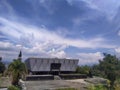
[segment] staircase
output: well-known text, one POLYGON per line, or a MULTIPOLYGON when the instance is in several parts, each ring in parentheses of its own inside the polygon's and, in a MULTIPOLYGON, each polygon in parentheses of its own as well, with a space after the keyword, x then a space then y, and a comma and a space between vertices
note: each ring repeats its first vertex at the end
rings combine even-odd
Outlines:
POLYGON ((58 75, 54 75, 54 80, 61 80, 61 79, 58 75))

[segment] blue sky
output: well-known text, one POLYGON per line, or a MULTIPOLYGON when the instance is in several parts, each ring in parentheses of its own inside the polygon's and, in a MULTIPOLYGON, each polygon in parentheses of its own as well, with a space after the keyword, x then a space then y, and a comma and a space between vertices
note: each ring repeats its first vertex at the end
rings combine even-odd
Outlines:
POLYGON ((2 56, 4 61, 12 61, 13 58, 17 58, 19 51, 22 50, 23 54, 23 60, 29 57, 47 57, 70 58, 78 58, 79 60, 79 64, 81 65, 98 63, 98 60, 103 58, 102 52, 103 53, 109 53, 117 55, 119 58, 120 54, 120 16, 119 18, 120 12, 120 1, 116 0, 0 0, 0 56, 2 56))

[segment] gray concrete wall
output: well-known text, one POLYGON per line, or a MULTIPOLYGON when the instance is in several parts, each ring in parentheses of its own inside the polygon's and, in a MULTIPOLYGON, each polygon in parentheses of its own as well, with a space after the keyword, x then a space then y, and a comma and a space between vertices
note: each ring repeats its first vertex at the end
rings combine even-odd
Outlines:
POLYGON ((60 71, 75 71, 78 64, 78 59, 65 59, 51 58, 28 58, 25 62, 29 70, 34 71, 50 71, 51 62, 52 63, 61 63, 61 66, 60 71))

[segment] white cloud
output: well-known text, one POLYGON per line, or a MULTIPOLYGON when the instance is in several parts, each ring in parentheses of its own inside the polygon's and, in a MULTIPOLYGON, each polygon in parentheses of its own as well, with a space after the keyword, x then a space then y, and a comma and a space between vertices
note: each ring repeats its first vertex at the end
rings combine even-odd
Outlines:
POLYGON ((76 0, 65 0, 71 5, 73 5, 73 2, 76 0))
POLYGON ((119 30, 117 34, 118 34, 119 37, 120 35, 120 31, 119 30))
POLYGON ((109 45, 105 43, 105 39, 103 38, 96 38, 84 40, 82 39, 75 39, 65 38, 59 35, 54 32, 50 32, 47 28, 43 28, 39 27, 40 28, 33 26, 27 25, 25 24, 12 21, 10 21, 4 18, 0 18, 0 22, 4 25, 0 26, 0 32, 4 34, 4 35, 10 39, 15 40, 24 44, 28 44, 32 46, 33 46, 37 43, 35 42, 41 43, 46 42, 50 42, 51 44, 64 45, 71 46, 79 48, 113 48, 114 46, 109 45))
MULTIPOLYGON (((104 42, 107 41, 103 38, 96 38, 88 39, 84 40, 79 38, 80 39, 65 38, 64 36, 66 35, 62 35, 56 32, 48 31, 50 30, 45 27, 39 27, 27 24, 26 24, 19 22, 6 19, 7 18, 0 17, 0 23, 2 24, 0 27, 0 33, 2 33, 8 40, 5 42, 0 41, 0 55, 4 57, 6 57, 7 60, 12 59, 17 57, 17 53, 18 54, 21 48, 24 54, 23 59, 24 59, 31 56, 32 57, 36 56, 39 57, 58 57, 62 58, 69 57, 65 51, 66 48, 70 46, 72 46, 78 48, 113 48, 116 46, 109 45, 104 42), (10 53, 11 52, 13 53, 10 53), (11 54, 8 54, 9 53, 11 54)), ((85 55, 83 54, 82 54, 83 56, 85 55)), ((90 53, 89 56, 91 55, 90 53)))
POLYGON ((108 16, 109 16, 109 18, 113 17, 116 13, 120 5, 120 1, 116 0, 98 0, 100 1, 96 0, 98 1, 94 0, 82 0, 86 2, 90 5, 90 7, 98 10, 104 13, 108 16))
POLYGON ((120 59, 120 47, 116 47, 118 48, 114 48, 113 53, 114 55, 115 53, 116 57, 120 59))
POLYGON ((62 50, 59 51, 54 49, 54 47, 52 50, 47 53, 51 55, 50 56, 54 57, 65 58, 66 57, 66 53, 62 50))
POLYGON ((103 58, 103 57, 102 53, 98 52, 94 52, 96 53, 79 53, 78 55, 79 61, 79 65, 83 65, 88 64, 88 65, 93 64, 97 64, 99 60, 103 58))
POLYGON ((62 50, 66 47, 62 46, 64 47, 60 47, 56 49, 52 49, 53 48, 50 46, 46 46, 45 44, 41 45, 43 44, 37 44, 33 47, 30 48, 19 45, 20 44, 15 45, 9 42, 0 42, 0 57, 1 55, 3 59, 6 60, 10 60, 10 61, 16 58, 17 58, 18 55, 20 50, 22 50, 23 56, 23 60, 24 60, 29 57, 54 57, 65 58, 66 57, 66 53, 62 50), (48 47, 51 48, 49 51, 48 48, 48 47))
POLYGON ((120 53, 120 48, 115 48, 115 52, 117 53, 120 53))
POLYGON ((118 47, 114 49, 114 52, 117 57, 120 58, 120 47, 118 47))

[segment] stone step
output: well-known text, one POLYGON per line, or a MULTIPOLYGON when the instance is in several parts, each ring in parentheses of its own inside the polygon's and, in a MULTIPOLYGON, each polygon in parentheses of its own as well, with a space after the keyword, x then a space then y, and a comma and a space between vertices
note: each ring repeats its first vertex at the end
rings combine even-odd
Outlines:
POLYGON ((59 76, 55 75, 54 76, 54 80, 61 80, 61 78, 59 76))

